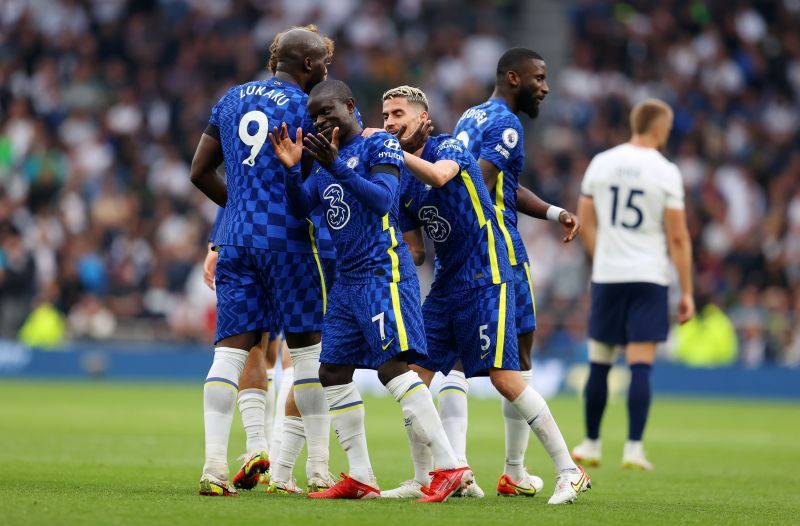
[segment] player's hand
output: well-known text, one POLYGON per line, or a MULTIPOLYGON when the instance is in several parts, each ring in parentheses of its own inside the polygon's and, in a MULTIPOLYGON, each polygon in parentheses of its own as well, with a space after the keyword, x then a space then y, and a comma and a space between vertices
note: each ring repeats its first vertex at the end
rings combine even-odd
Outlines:
POLYGON ((336 160, 338 156, 339 134, 339 127, 335 127, 332 133, 331 142, 320 133, 315 134, 307 134, 304 139, 304 150, 324 168, 329 169, 336 160))
POLYGON ((677 320, 679 324, 684 324, 693 318, 695 313, 695 304, 693 296, 690 294, 682 294, 682 295, 678 304, 678 316, 677 320))
POLYGON ((434 129, 431 119, 421 122, 408 137, 404 137, 408 127, 404 126, 397 131, 396 136, 400 143, 401 147, 404 151, 412 153, 417 151, 422 148, 434 129))
POLYGON ((562 211, 559 217, 559 221, 566 232, 566 236, 562 238, 562 243, 567 243, 573 240, 579 233, 581 226, 577 216, 567 211, 562 211))
POLYGON ((367 128, 362 131, 361 135, 363 138, 367 138, 373 135, 378 132, 385 131, 384 129, 378 128, 367 128))
POLYGON ((218 259, 218 252, 214 251, 210 244, 203 263, 203 281, 211 290, 215 290, 215 271, 218 259))
POLYGON ((297 128, 295 142, 289 137, 287 125, 284 121, 279 132, 278 127, 274 127, 273 133, 269 133, 269 139, 278 158, 285 167, 292 167, 299 163, 301 159, 303 150, 302 143, 302 139, 303 133, 302 128, 297 128))

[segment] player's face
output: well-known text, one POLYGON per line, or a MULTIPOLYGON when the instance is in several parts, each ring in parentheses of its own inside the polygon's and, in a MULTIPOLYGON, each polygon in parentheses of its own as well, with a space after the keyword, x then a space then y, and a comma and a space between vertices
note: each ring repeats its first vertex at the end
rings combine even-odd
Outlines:
POLYGON ((342 100, 343 99, 310 97, 308 101, 308 110, 316 126, 317 132, 321 133, 329 140, 331 139, 334 127, 340 127, 339 137, 347 135, 351 128, 354 121, 354 103, 352 99, 342 100))
POLYGON ((330 57, 326 53, 311 59, 309 80, 306 87, 308 93, 314 86, 327 79, 327 66, 330 62, 330 57))
POLYGON ((549 92, 549 87, 546 80, 547 76, 547 68, 544 61, 537 59, 533 59, 526 62, 525 66, 518 72, 520 83, 517 98, 517 105, 520 111, 525 113, 530 117, 535 119, 538 115, 540 105, 549 92))
POLYGON ((421 110, 418 105, 409 103, 405 97, 395 97, 383 102, 383 117, 384 129, 395 136, 404 126, 406 129, 404 136, 408 136, 412 134, 420 122, 427 119, 427 112, 421 110))

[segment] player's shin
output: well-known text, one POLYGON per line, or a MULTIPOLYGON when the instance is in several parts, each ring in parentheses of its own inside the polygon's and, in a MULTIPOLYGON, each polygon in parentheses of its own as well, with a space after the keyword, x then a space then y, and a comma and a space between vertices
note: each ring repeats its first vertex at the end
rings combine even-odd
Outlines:
POLYGON ((305 434, 303 422, 301 418, 293 416, 288 416, 284 419, 281 432, 282 438, 280 445, 280 449, 276 452, 273 448, 274 455, 271 466, 271 477, 274 482, 278 482, 285 483, 291 480, 293 468, 305 442, 305 434))
POLYGON ((316 344, 311 346, 289 350, 294 366, 294 391, 295 401, 302 417, 305 428, 305 434, 308 447, 308 458, 307 473, 309 477, 328 475, 330 417, 328 407, 319 377, 319 358, 321 350, 321 344, 316 344))
POLYGON ((422 381, 417 373, 413 371, 408 371, 388 381, 386 387, 400 404, 404 417, 410 419, 415 432, 430 443, 435 469, 453 469, 459 466, 456 456, 444 430, 429 390, 422 381))
POLYGON ((288 367, 283 369, 276 401, 276 405, 273 432, 273 438, 270 444, 270 456, 275 457, 279 454, 281 446, 283 432, 282 431, 285 414, 286 401, 292 389, 294 380, 294 367, 288 367))
POLYGON ((262 389, 252 388, 240 390, 238 398, 238 404, 246 437, 246 443, 247 453, 251 454, 262 451, 268 451, 268 445, 264 431, 265 426, 264 420, 267 402, 267 392, 262 389))
POLYGON ((350 477, 365 484, 374 485, 374 475, 369 457, 366 438, 364 422, 365 412, 362 399, 353 381, 346 384, 329 386, 324 388, 331 415, 331 421, 337 437, 348 458, 350 477))
MULTIPOLYGON (((522 416, 512 402, 504 398, 502 402, 505 432, 505 461, 504 472, 514 481, 522 480, 526 473, 524 463, 525 456, 529 440, 531 429, 526 418, 522 416)), ((520 371, 522 378, 526 385, 530 385, 532 376, 532 370, 520 371)))
POLYGON ((534 432, 551 458, 558 472, 566 470, 578 470, 571 457, 563 437, 543 397, 530 386, 526 386, 523 391, 512 403, 534 432))
POLYGON ((433 458, 429 442, 421 436, 415 431, 410 418, 404 417, 404 424, 408 437, 412 460, 414 468, 414 479, 423 486, 429 486, 431 481, 430 473, 433 469, 433 458))
POLYGON ((469 383, 463 372, 452 370, 445 378, 439 391, 438 402, 438 409, 442 424, 459 462, 466 464, 466 441, 468 422, 468 397, 469 383))
POLYGON ((238 383, 248 355, 246 350, 224 347, 219 347, 215 349, 214 359, 206 379, 204 391, 205 457, 204 473, 213 475, 221 480, 228 480, 227 454, 229 437, 238 391, 238 383))

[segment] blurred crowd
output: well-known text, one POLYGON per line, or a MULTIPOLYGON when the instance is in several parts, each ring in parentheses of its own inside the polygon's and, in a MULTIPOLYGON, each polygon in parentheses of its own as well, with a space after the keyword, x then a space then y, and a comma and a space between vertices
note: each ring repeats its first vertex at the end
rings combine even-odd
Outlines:
MULTIPOLYGON (((512 43, 508 30, 521 14, 522 2, 451 0, 337 1, 305 0, 7 0, 0 5, 0 338, 15 338, 21 327, 46 342, 66 338, 179 339, 208 343, 213 333, 214 294, 203 285, 201 265, 215 208, 188 180, 189 163, 212 106, 229 86, 267 75, 268 46, 275 34, 289 25, 313 22, 336 41, 336 51, 329 75, 350 82, 366 125, 380 126, 380 93, 404 82, 422 87, 429 97, 437 130, 449 132, 464 109, 488 97, 497 57, 512 43), (40 320, 59 320, 51 334, 39 327, 40 320)), ((574 209, 581 176, 592 154, 628 139, 627 112, 632 103, 648 95, 662 97, 674 106, 677 120, 667 155, 681 167, 687 189, 687 209, 696 252, 698 302, 731 321, 740 338, 732 359, 754 366, 765 361, 797 365, 800 358, 800 240, 800 138, 797 131, 800 84, 800 1, 784 0, 748 7, 748 3, 679 1, 575 2, 570 8, 567 67, 550 79, 551 94, 537 123, 526 122, 527 171, 522 181, 549 200, 574 209)), ((523 220, 521 226, 534 265, 539 321, 537 347, 542 356, 583 357, 589 265, 579 244, 561 246, 553 224, 523 220)))

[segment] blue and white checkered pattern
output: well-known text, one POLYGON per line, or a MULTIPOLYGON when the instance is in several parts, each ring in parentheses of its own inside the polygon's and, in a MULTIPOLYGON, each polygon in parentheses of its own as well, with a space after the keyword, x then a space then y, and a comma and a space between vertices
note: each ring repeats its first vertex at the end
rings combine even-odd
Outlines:
POLYGON ((216 270, 217 318, 216 342, 228 337, 254 331, 318 332, 322 330, 325 296, 319 268, 322 268, 326 288, 335 278, 335 261, 329 258, 319 258, 319 267, 313 254, 274 252, 263 249, 222 245, 219 250, 219 257, 216 270))
POLYGON ((337 281, 331 292, 328 310, 325 316, 322 337, 321 363, 351 365, 358 368, 375 369, 396 355, 403 355, 409 363, 414 363, 427 355, 425 336, 421 312, 419 286, 416 276, 397 283, 374 281, 370 283, 348 284, 337 281), (391 288, 396 288, 399 309, 395 308, 391 288), (398 322, 402 318, 402 329, 398 322))
POLYGON ((460 142, 447 135, 429 138, 420 157, 432 163, 442 160, 450 160, 459 164, 459 174, 439 188, 429 188, 406 171, 401 179, 401 227, 406 231, 420 226, 434 243, 436 253, 433 289, 449 293, 512 280, 512 273, 505 241, 499 227, 491 199, 476 161, 460 142))
POLYGON ((525 334, 536 330, 536 315, 535 298, 533 292, 533 283, 530 277, 530 271, 529 264, 526 262, 513 267, 516 304, 516 326, 517 334, 525 334))
POLYGON ((422 367, 447 374, 460 359, 467 377, 486 375, 491 367, 519 371, 519 358, 517 336, 515 325, 515 300, 512 282, 498 285, 486 285, 478 288, 446 294, 433 291, 428 295, 422 308, 428 347, 428 357, 417 364, 422 367), (504 298, 505 314, 500 324, 501 302, 504 298))
POLYGON ((457 123, 453 133, 456 138, 466 145, 475 159, 483 158, 496 166, 501 173, 498 177, 498 185, 492 192, 493 203, 501 209, 505 220, 505 225, 511 237, 513 249, 516 260, 512 264, 522 263, 527 260, 525 248, 516 227, 517 223, 516 194, 519 183, 519 176, 524 166, 524 142, 523 129, 518 117, 511 111, 503 99, 490 99, 485 102, 466 111, 457 123))
MULTIPOLYGON (((219 129, 228 189, 228 199, 225 212, 214 241, 218 244, 269 249, 275 251, 309 253, 313 250, 309 242, 307 221, 303 216, 297 217, 289 210, 285 194, 285 169, 275 155, 265 134, 285 121, 292 135, 298 126, 306 130, 313 130, 313 123, 306 109, 307 96, 297 85, 273 78, 236 86, 230 89, 213 108, 209 122, 219 129)), ((330 237, 322 232, 317 250, 324 257, 334 257, 332 245, 326 242, 330 237)))

